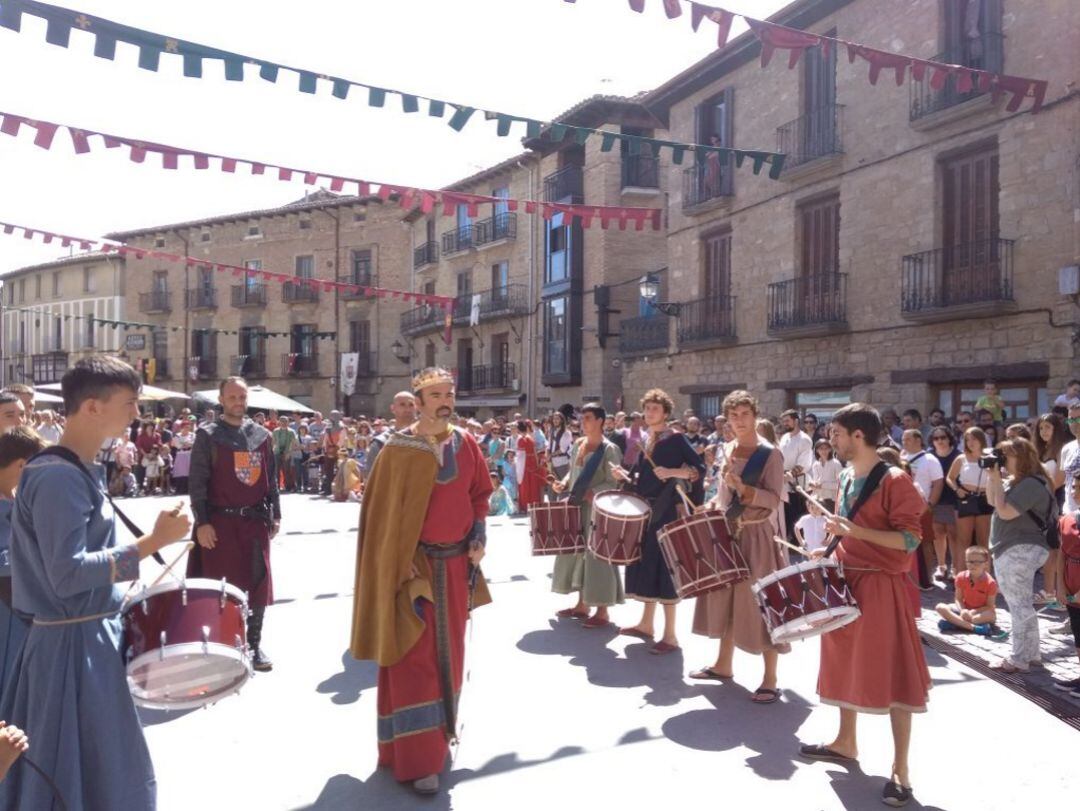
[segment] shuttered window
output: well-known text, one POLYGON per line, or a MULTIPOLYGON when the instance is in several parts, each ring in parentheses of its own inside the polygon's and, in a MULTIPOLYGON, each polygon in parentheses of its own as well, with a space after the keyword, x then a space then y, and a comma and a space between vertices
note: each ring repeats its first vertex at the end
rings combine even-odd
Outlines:
POLYGON ((705 237, 703 280, 702 290, 705 298, 712 299, 730 294, 731 274, 731 231, 727 231, 705 237))
POLYGON ((837 194, 799 206, 799 217, 801 232, 800 270, 804 276, 838 273, 839 264, 840 200, 837 194))
POLYGON ((366 320, 349 321, 350 347, 350 351, 365 354, 370 353, 370 321, 366 320))

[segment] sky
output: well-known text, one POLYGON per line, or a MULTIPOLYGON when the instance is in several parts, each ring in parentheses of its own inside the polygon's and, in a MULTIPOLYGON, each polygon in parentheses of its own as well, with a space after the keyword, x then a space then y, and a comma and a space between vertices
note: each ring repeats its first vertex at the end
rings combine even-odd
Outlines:
MULTIPOLYGON (((382 0, 282 2, 278 0, 155 0, 56 0, 58 5, 165 35, 375 85, 547 120, 594 93, 629 95, 657 86, 716 49, 716 26, 706 21, 692 33, 688 5, 681 18, 667 20, 660 0, 648 0, 643 16, 632 12, 624 0, 382 0)), ((522 124, 503 139, 477 113, 461 133, 424 114, 405 115, 393 96, 382 109, 367 107, 366 94, 353 89, 347 100, 335 99, 322 81, 315 96, 298 93, 295 74, 282 74, 275 85, 262 81, 250 66, 244 82, 225 82, 221 63, 206 63, 202 80, 183 78, 181 57, 163 53, 158 73, 138 69, 136 49, 120 44, 114 62, 93 57, 93 37, 74 30, 69 49, 46 44, 42 20, 24 15, 22 34, 0 28, 0 111, 182 147, 403 185, 438 188, 521 152, 522 124)), ((155 155, 142 164, 130 163, 124 150, 104 150, 98 138, 89 154, 75 156, 67 132, 59 132, 50 151, 33 146, 34 131, 25 127, 18 138, 0 135, 0 221, 93 239, 108 232, 276 206, 301 198, 312 187, 277 180, 275 175, 223 174, 215 168, 197 172, 182 159, 179 171, 164 171, 155 155)), ((0 273, 69 255, 65 249, 0 234, 0 273)), ((723 7, 764 18, 786 4, 784 0, 729 0, 723 7)), ((746 29, 736 18, 732 38, 746 29)))

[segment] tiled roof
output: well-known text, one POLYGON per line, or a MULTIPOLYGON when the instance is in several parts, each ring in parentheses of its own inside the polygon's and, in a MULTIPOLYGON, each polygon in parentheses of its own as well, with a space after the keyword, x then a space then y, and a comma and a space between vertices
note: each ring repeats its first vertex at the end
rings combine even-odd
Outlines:
POLYGON ((3 278, 10 279, 26 274, 32 273, 73 264, 80 264, 102 260, 114 259, 123 262, 123 257, 113 254, 109 254, 98 251, 80 253, 66 257, 16 269, 3 274, 3 278))

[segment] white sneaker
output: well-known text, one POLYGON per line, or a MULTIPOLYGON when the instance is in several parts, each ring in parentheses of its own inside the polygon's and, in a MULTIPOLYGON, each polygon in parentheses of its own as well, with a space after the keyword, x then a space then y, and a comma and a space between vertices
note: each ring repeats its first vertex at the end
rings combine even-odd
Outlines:
POLYGON ((413 787, 416 792, 420 794, 429 795, 437 793, 439 789, 439 776, 435 774, 418 779, 413 782, 413 787))
POLYGON ((1071 625, 1069 621, 1066 621, 1059 624, 1049 626, 1048 631, 1050 634, 1057 635, 1062 635, 1066 636, 1071 635, 1071 625))

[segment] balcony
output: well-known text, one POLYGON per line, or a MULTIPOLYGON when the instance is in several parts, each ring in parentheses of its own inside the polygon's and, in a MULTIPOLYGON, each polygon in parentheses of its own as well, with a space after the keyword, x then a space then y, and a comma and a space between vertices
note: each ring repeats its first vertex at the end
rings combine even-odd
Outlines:
MULTIPOLYGON (((356 375, 358 379, 368 378, 377 376, 377 353, 357 350, 358 360, 356 375)), ((340 369, 340 358, 344 353, 339 353, 339 364, 338 368, 340 369)))
POLYGON ((669 338, 668 317, 658 314, 654 316, 644 316, 621 320, 619 330, 619 349, 621 354, 625 356, 645 355, 658 352, 666 352, 669 338))
POLYGON ((218 379, 218 358, 213 355, 192 357, 189 360, 189 366, 194 367, 196 375, 198 379, 218 379))
POLYGON ((901 310, 906 319, 919 321, 950 320, 962 316, 992 315, 1016 309, 1013 284, 1013 254, 1014 240, 992 239, 918 253, 902 257, 902 283, 901 310))
POLYGON ((473 295, 479 295, 479 321, 506 317, 526 315, 530 310, 525 285, 512 284, 483 291, 477 294, 470 292, 455 297, 453 315, 455 323, 468 323, 471 317, 473 295))
POLYGON ((827 334, 847 330, 846 304, 847 282, 847 273, 819 273, 807 275, 768 285, 768 318, 767 329, 769 334, 796 337, 827 334))
POLYGON ((712 296, 684 303, 681 308, 678 319, 677 339, 680 348, 693 346, 735 342, 736 337, 735 318, 735 298, 730 296, 712 296))
POLYGON ((729 162, 724 164, 715 153, 704 162, 683 170, 683 190, 682 207, 684 211, 701 210, 733 196, 733 165, 729 162))
POLYGON ((402 313, 400 320, 400 332, 406 336, 414 336, 439 329, 445 324, 445 317, 443 308, 428 305, 422 305, 402 313))
MULTIPOLYGON (((942 86, 936 89, 932 86, 934 71, 928 68, 921 81, 911 80, 909 118, 912 123, 919 122, 926 126, 942 123, 953 118, 945 112, 987 94, 979 90, 975 83, 961 87, 960 78, 954 75, 947 76, 942 86)), ((1004 38, 1001 33, 985 33, 965 46, 966 53, 944 53, 931 57, 933 61, 997 72, 1002 70, 1004 62, 1004 38)))
POLYGON ((623 154, 621 162, 621 190, 639 189, 651 192, 659 189, 659 160, 656 156, 623 154))
POLYGON ((843 106, 835 104, 824 106, 782 126, 777 129, 777 151, 787 155, 785 162, 785 178, 792 169, 820 159, 843 154, 841 135, 843 106))
POLYGON ((216 288, 211 286, 209 287, 203 287, 191 288, 186 291, 186 305, 189 310, 210 309, 216 309, 217 303, 216 288))
POLYGON ((414 248, 413 263, 414 270, 418 269, 427 265, 438 263, 438 246, 433 240, 414 248))
POLYGON ((314 352, 308 353, 286 353, 282 355, 282 376, 289 377, 315 376, 319 374, 318 354, 314 352))
POLYGON ((503 240, 516 239, 517 221, 517 213, 503 212, 484 220, 477 222, 475 226, 475 245, 478 246, 503 240))
POLYGON ((139 294, 139 303, 140 311, 145 314, 160 313, 167 313, 171 311, 171 295, 168 291, 162 290, 156 290, 149 292, 139 294))
POLYGON ((370 267, 358 269, 349 274, 338 276, 336 281, 348 287, 339 288, 341 298, 347 300, 359 300, 371 297, 365 295, 364 288, 374 287, 376 283, 370 267), (354 293, 353 287, 359 288, 354 293))
POLYGON ((319 292, 317 287, 312 286, 295 282, 286 282, 282 287, 282 298, 283 302, 288 304, 301 303, 316 303, 319 299, 319 292))
POLYGON ((543 198, 545 202, 580 202, 583 197, 583 174, 582 167, 577 165, 568 165, 543 179, 543 198))
POLYGON ((254 354, 250 355, 245 355, 233 356, 230 360, 230 367, 234 374, 252 379, 262 379, 267 377, 266 368, 266 356, 263 354, 254 354))
POLYGON ((504 362, 478 366, 458 370, 457 389, 463 392, 476 392, 486 390, 513 389, 518 381, 516 366, 513 362, 504 362))
POLYGON ((461 226, 450 231, 443 233, 442 238, 442 251, 444 255, 449 255, 467 250, 471 248, 475 247, 475 226, 471 224, 461 226))
POLYGON ((264 283, 234 285, 231 289, 231 298, 232 306, 237 308, 258 307, 265 307, 267 302, 267 288, 264 283))

